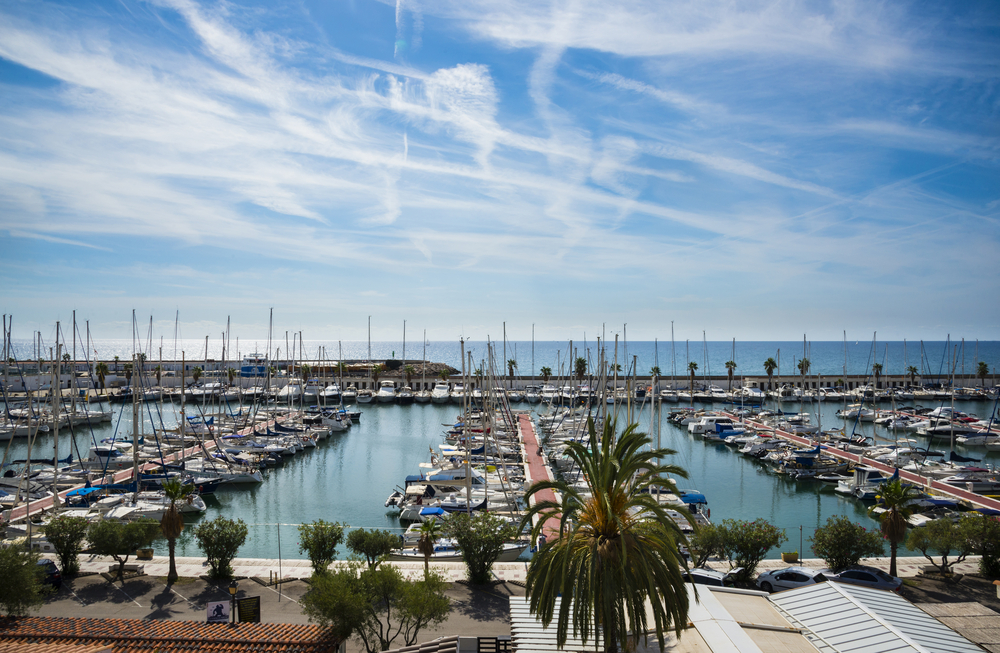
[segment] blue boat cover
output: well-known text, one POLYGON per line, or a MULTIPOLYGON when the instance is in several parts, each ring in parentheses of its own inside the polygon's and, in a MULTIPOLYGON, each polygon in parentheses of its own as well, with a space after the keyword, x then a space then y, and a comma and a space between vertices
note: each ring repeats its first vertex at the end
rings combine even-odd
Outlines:
POLYGON ((704 494, 700 493, 688 493, 680 496, 681 501, 686 504, 708 504, 707 499, 704 494))
POLYGON ((444 515, 445 511, 440 507, 425 507, 420 510, 420 515, 444 515))

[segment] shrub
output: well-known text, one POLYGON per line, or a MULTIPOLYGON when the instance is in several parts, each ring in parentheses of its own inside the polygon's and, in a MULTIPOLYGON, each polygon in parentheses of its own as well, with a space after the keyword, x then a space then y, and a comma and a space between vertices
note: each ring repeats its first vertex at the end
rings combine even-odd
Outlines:
POLYGON ((213 520, 199 524, 195 531, 195 536, 201 549, 206 555, 210 568, 210 576, 214 578, 232 578, 231 562, 236 556, 239 549, 245 542, 248 532, 246 525, 242 519, 232 520, 219 516, 213 520))
POLYGON ((49 589, 43 584, 37 563, 40 557, 37 552, 28 551, 18 544, 0 544, 0 577, 3 581, 0 585, 0 606, 8 616, 24 616, 32 609, 42 604, 49 589))
POLYGON ((693 567, 702 567, 711 557, 716 556, 725 557, 725 551, 722 545, 722 533, 714 524, 698 528, 688 539, 690 556, 693 567))
POLYGON ((716 527, 720 532, 720 545, 725 556, 730 562, 730 568, 742 567, 743 571, 737 576, 737 581, 746 582, 754 575, 756 568, 771 549, 780 546, 787 538, 783 529, 779 529, 765 520, 761 519, 749 521, 725 519, 721 526, 716 527))
POLYGON ((143 519, 133 522, 123 522, 104 519, 90 525, 86 536, 90 543, 92 553, 113 557, 119 565, 116 578, 122 578, 124 571, 124 567, 130 555, 138 549, 147 547, 160 533, 158 522, 148 519, 143 519))
POLYGON ((489 582, 492 565, 503 551, 503 545, 517 535, 516 528, 493 513, 479 512, 472 516, 460 513, 452 516, 446 521, 445 532, 451 537, 455 538, 457 547, 461 552, 469 573, 470 581, 474 584, 484 584, 489 582))
POLYGON ((1000 520, 995 516, 982 516, 970 526, 970 531, 975 537, 975 551, 982 556, 980 562, 980 572, 986 577, 995 579, 1000 577, 1000 520))
POLYGON ((298 528, 300 537, 299 548, 299 553, 307 553, 312 564, 314 575, 326 572, 329 565, 335 557, 337 547, 344 538, 344 525, 340 523, 334 523, 318 520, 308 524, 300 524, 298 528))
POLYGON ((44 533, 46 538, 52 545, 60 561, 61 573, 66 576, 72 576, 79 572, 79 562, 78 557, 88 530, 89 523, 85 518, 62 515, 55 518, 44 527, 44 533))
POLYGON ((811 540, 813 550, 833 571, 837 572, 859 563, 862 558, 877 556, 884 554, 884 541, 879 532, 869 530, 841 515, 829 517, 826 524, 817 528, 811 540))
POLYGON ((358 529, 349 533, 347 540, 347 546, 354 553, 364 558, 371 569, 375 568, 384 556, 400 545, 400 537, 386 530, 370 530, 358 529))
POLYGON ((976 529, 979 525, 979 515, 966 515, 956 523, 945 519, 937 519, 911 530, 906 547, 911 550, 918 550, 943 574, 951 573, 951 566, 961 562, 977 549, 978 537, 976 529), (942 561, 939 565, 931 554, 936 552, 942 561), (953 561, 948 559, 953 552, 958 556, 953 561))

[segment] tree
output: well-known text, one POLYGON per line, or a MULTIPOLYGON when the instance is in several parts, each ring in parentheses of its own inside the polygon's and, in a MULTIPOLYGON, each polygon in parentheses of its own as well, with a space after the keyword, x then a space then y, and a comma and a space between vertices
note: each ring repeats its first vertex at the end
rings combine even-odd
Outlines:
POLYGON ((771 549, 780 546, 787 538, 783 529, 779 529, 765 520, 761 519, 750 521, 726 519, 717 527, 720 532, 721 547, 730 564, 730 568, 742 567, 743 571, 738 574, 736 580, 746 583, 754 574, 757 567, 771 549))
POLYGON ((227 370, 227 377, 229 385, 232 386, 233 383, 238 372, 234 367, 228 367, 227 370))
POLYGON ((301 364, 299 369, 300 377, 303 381, 308 381, 309 376, 312 371, 311 367, 307 364, 301 364))
POLYGON ((115 373, 117 374, 119 367, 119 365, 120 359, 118 355, 114 356, 115 368, 115 373))
POLYGON ((587 360, 583 357, 578 357, 575 359, 574 366, 575 374, 580 381, 583 381, 586 375, 587 369, 587 360))
POLYGON ((737 367, 736 362, 731 360, 724 363, 728 373, 729 391, 731 392, 732 388, 732 384, 734 376, 734 372, 737 367))
POLYGON ((714 524, 698 527, 688 538, 688 547, 693 567, 700 567, 705 565, 711 557, 724 556, 725 552, 722 546, 721 532, 714 524))
POLYGON ((687 477, 685 470, 659 461, 676 453, 669 449, 653 449, 650 438, 632 423, 618 435, 615 420, 606 420, 599 438, 592 418, 588 422, 589 442, 567 442, 565 453, 580 471, 589 489, 586 493, 562 480, 534 482, 524 500, 545 489, 554 489, 561 499, 538 501, 527 510, 520 527, 532 524, 531 538, 536 543, 550 519, 559 522, 559 537, 540 546, 529 567, 526 582, 531 611, 539 615, 546 626, 554 619, 556 598, 562 596, 557 623, 557 646, 565 645, 571 625, 574 637, 585 640, 599 627, 606 651, 616 651, 625 644, 626 633, 647 633, 646 604, 652 611, 657 641, 664 647, 664 632, 672 627, 677 634, 687 624, 688 601, 682 573, 685 563, 678 546, 687 543, 683 533, 654 495, 657 491, 677 492, 671 477, 687 477))
POLYGON ((974 543, 974 552, 981 556, 980 563, 980 573, 989 578, 1000 578, 1000 519, 992 515, 985 515, 979 516, 979 513, 968 513, 964 518, 974 520, 969 522, 968 532, 974 543))
POLYGON ((884 554, 884 546, 881 535, 874 531, 870 531, 842 515, 834 515, 827 519, 826 524, 816 529, 811 541, 813 550, 817 556, 824 560, 829 567, 836 572, 857 564, 863 558, 878 556, 884 554))
POLYGON ((906 540, 908 525, 908 519, 914 512, 912 504, 921 496, 921 491, 912 485, 904 484, 898 479, 884 484, 876 497, 876 503, 868 512, 869 516, 879 520, 882 535, 890 544, 891 559, 889 575, 897 576, 897 556, 898 546, 906 540), (875 513, 876 508, 882 508, 885 512, 875 513))
POLYGON ((126 383, 130 385, 133 373, 133 363, 125 363, 124 367, 124 371, 126 379, 126 383))
POLYGON ((195 531, 195 536, 201 549, 206 556, 210 567, 210 576, 214 578, 230 578, 232 574, 231 562, 246 539, 248 532, 247 526, 242 519, 232 520, 219 516, 213 520, 199 524, 195 531))
POLYGON ((380 376, 385 370, 384 366, 381 364, 375 364, 371 369, 371 374, 373 381, 373 386, 377 385, 379 380, 380 376))
POLYGON ((400 537, 387 530, 371 530, 357 529, 349 533, 347 540, 347 546, 355 554, 364 558, 369 568, 373 569, 394 549, 400 545, 400 537))
POLYGON ((989 374, 989 368, 986 362, 980 361, 977 367, 977 376, 981 381, 981 386, 985 388, 985 381, 989 374))
POLYGON ((176 540, 184 529, 184 521, 183 516, 177 508, 177 502, 188 498, 194 490, 193 484, 185 484, 175 479, 171 479, 164 482, 162 486, 166 498, 170 500, 170 504, 160 520, 160 528, 161 532, 168 543, 169 559, 169 567, 167 579, 168 584, 175 582, 179 577, 176 569, 175 556, 175 550, 176 540))
POLYGON ((83 546, 83 542, 86 537, 89 523, 85 518, 66 515, 60 515, 52 520, 42 528, 46 538, 53 547, 59 559, 62 573, 67 576, 72 576, 79 572, 79 562, 78 558, 83 546))
POLYGON ((451 373, 450 375, 450 370, 446 369, 442 369, 438 374, 439 378, 443 381, 447 381, 450 379, 451 373))
POLYGON ((809 358, 803 358, 797 363, 797 367, 803 377, 803 389, 805 386, 804 377, 807 375, 811 365, 809 358))
POLYGON ((911 380, 911 386, 915 384, 915 377, 919 370, 914 366, 910 365, 912 366, 907 367, 907 372, 909 373, 911 380))
POLYGON ((384 565, 376 568, 363 568, 354 563, 332 572, 313 577, 309 591, 301 599, 304 610, 311 620, 332 629, 334 635, 344 640, 354 635, 361 641, 368 653, 389 650, 396 639, 401 636, 406 646, 415 644, 421 629, 442 623, 447 617, 451 602, 444 593, 446 582, 439 574, 432 573, 419 580, 405 580, 397 567, 384 565))
POLYGON ((435 544, 443 529, 440 521, 436 519, 428 519, 421 523, 420 532, 420 536, 417 546, 418 551, 424 556, 425 568, 425 575, 429 573, 429 561, 435 550, 435 544))
POLYGON ((412 378, 416 371, 414 365, 406 365, 404 368, 404 373, 406 378, 406 382, 408 386, 412 386, 412 378))
POLYGON ((692 401, 695 388, 695 373, 698 368, 698 364, 694 361, 689 361, 688 367, 690 378, 689 390, 692 396, 692 401))
POLYGON ((161 365, 157 365, 154 369, 155 377, 156 377, 157 385, 160 385, 163 369, 161 365))
POLYGON ((451 516, 447 521, 444 528, 447 535, 456 540, 456 548, 460 550, 467 568, 470 582, 474 584, 484 584, 489 582, 493 564, 503 551, 503 545, 518 535, 513 526, 492 512, 478 512, 471 515, 462 513, 451 516))
POLYGON ((106 363, 102 362, 97 364, 95 369, 101 389, 104 390, 106 377, 109 373, 109 369, 106 363))
POLYGON ((514 372, 518 367, 516 359, 509 359, 507 362, 508 371, 509 375, 510 387, 513 388, 514 372))
POLYGON ((197 384, 203 372, 202 368, 199 366, 193 367, 192 374, 193 382, 197 384))
POLYGON ((543 383, 548 383, 548 382, 552 375, 552 369, 546 366, 540 367, 540 373, 543 379, 543 383))
POLYGON ((0 544, 0 577, 4 578, 0 586, 0 606, 7 615, 11 617, 27 615, 29 611, 41 605, 49 589, 42 582, 37 563, 40 557, 37 552, 25 550, 20 544, 6 544, 0 544))
POLYGON ((314 574, 321 574, 326 572, 331 562, 335 559, 337 546, 344 540, 344 523, 333 523, 322 520, 317 520, 311 523, 303 523, 298 526, 299 536, 299 553, 307 553, 312 565, 314 574))
POLYGON ((653 366, 650 371, 651 378, 652 377, 658 377, 661 375, 661 371, 659 366, 653 366))
POLYGON ((873 375, 874 373, 876 384, 876 388, 880 387, 879 382, 882 372, 884 366, 880 363, 874 363, 872 367, 873 375))
POLYGON ((975 551, 978 535, 975 531, 976 522, 972 521, 977 517, 964 517, 956 523, 946 519, 936 519, 911 530, 906 544, 908 549, 920 551, 942 574, 950 574, 952 566, 965 560, 967 556, 975 551), (932 555, 935 551, 940 556, 941 564, 937 563, 932 555), (953 551, 956 555, 956 559, 951 561, 948 559, 953 551))
POLYGON ((148 519, 142 519, 132 522, 124 522, 105 519, 92 523, 88 529, 87 538, 90 543, 92 553, 99 555, 111 556, 119 565, 116 575, 116 579, 122 579, 125 565, 130 555, 138 549, 147 547, 157 536, 159 532, 159 526, 156 521, 148 519))
POLYGON ((769 357, 764 363, 764 368, 766 373, 768 377, 768 384, 769 390, 772 386, 772 381, 773 375, 778 366, 777 362, 773 357, 769 357))

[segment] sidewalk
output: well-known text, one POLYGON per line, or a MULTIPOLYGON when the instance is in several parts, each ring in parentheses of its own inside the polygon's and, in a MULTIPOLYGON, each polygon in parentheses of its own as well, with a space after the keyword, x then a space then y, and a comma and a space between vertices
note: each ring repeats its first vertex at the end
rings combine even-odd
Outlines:
MULTIPOLYGON (((308 578, 313 573, 309 560, 293 559, 267 559, 237 558, 232 562, 236 577, 269 579, 273 577, 287 580, 308 578)), ((527 574, 528 562, 494 563, 493 572, 497 579, 505 581, 524 582, 527 574)), ((207 574, 209 569, 205 558, 177 557, 175 561, 179 576, 183 578, 196 578, 207 574)), ((897 557, 897 572, 900 577, 915 577, 929 562, 923 557, 897 557)), ((156 556, 150 561, 143 561, 130 557, 129 562, 144 565, 145 575, 166 577, 170 562, 167 556, 156 556)), ((98 556, 80 556, 81 571, 99 573, 108 571, 110 565, 115 564, 113 558, 98 556)), ((443 573, 450 583, 466 579, 466 569, 464 563, 434 563, 433 568, 443 573)), ((400 569, 408 577, 420 577, 423 572, 423 564, 416 562, 388 562, 400 569)), ((963 574, 978 572, 979 559, 976 555, 954 566, 955 572, 963 574)), ((791 566, 778 559, 769 559, 761 562, 757 573, 791 566)), ((876 567, 888 572, 891 559, 885 557, 862 560, 863 564, 876 567)), ((826 566, 821 559, 806 559, 794 564, 814 568, 822 568, 826 566)), ((723 571, 728 570, 728 562, 710 562, 708 566, 723 571)), ((344 561, 336 561, 333 565, 343 565, 344 561)), ((45 557, 56 558, 50 554, 45 557)))

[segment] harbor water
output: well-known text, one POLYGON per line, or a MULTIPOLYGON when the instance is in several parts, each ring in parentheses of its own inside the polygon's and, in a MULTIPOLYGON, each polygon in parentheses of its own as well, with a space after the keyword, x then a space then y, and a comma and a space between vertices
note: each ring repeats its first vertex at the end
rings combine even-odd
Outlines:
MULTIPOLYGON (((239 556, 265 558, 303 558, 298 546, 297 525, 320 519, 344 523, 352 528, 382 528, 402 533, 402 524, 384 506, 385 498, 411 474, 419 474, 418 463, 429 460, 430 450, 442 442, 442 433, 458 419, 460 408, 457 404, 364 405, 361 420, 345 433, 336 434, 267 471, 264 482, 255 486, 221 486, 214 496, 206 497, 207 513, 190 521, 177 544, 178 556, 200 556, 192 531, 194 523, 221 515, 246 522, 250 534, 239 556)), ((814 530, 832 515, 844 515, 868 527, 878 527, 866 514, 867 505, 834 492, 832 486, 815 481, 797 481, 773 473, 759 461, 745 457, 723 444, 709 443, 666 421, 667 410, 679 404, 664 404, 659 425, 651 423, 648 405, 636 410, 632 418, 660 444, 677 452, 670 462, 687 470, 689 478, 678 482, 682 488, 695 488, 707 495, 712 521, 765 519, 784 529, 789 541, 769 555, 776 558, 782 550, 794 550, 811 557, 809 539, 814 530)), ((65 457, 77 439, 73 455, 86 455, 92 442, 113 436, 131 439, 132 406, 115 404, 113 420, 91 430, 78 427, 72 436, 65 427, 60 431, 59 456, 65 457)), ((800 408, 815 415, 819 408, 823 427, 873 434, 883 441, 894 439, 892 433, 871 424, 846 423, 834 415, 841 403, 814 403, 800 408)), ((148 402, 143 408, 143 433, 150 433, 151 422, 170 428, 178 421, 179 405, 148 402)), ((1000 464, 1000 454, 987 452, 981 447, 955 447, 957 453, 983 459, 983 464, 1000 464)), ((52 435, 43 435, 34 446, 32 458, 52 457, 52 435)), ((985 416, 994 409, 991 402, 956 403, 957 409, 985 416)), ((6 450, 6 460, 26 457, 26 438, 16 438, 6 450)), ((513 407, 546 412, 547 408, 522 403, 513 407)), ((784 411, 799 411, 800 404, 784 403, 784 411)), ((930 448, 948 450, 948 444, 936 441, 930 448)), ((167 551, 164 541, 155 545, 159 553, 167 551)), ((346 547, 341 546, 340 557, 347 557, 346 547)), ((188 416, 197 409, 188 403, 188 416)), ((627 420, 622 408, 619 424, 627 420)))

